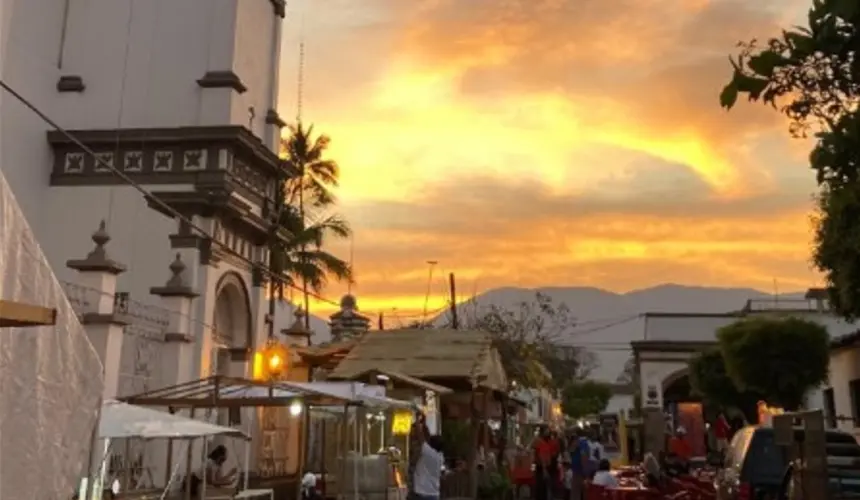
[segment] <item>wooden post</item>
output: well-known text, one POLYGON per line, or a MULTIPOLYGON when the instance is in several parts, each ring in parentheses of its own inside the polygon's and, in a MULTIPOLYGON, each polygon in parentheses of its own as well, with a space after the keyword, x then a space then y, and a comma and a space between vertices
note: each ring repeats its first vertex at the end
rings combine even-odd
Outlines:
POLYGON ((455 277, 453 272, 449 274, 450 302, 450 309, 452 317, 452 329, 459 329, 459 321, 457 309, 455 277))

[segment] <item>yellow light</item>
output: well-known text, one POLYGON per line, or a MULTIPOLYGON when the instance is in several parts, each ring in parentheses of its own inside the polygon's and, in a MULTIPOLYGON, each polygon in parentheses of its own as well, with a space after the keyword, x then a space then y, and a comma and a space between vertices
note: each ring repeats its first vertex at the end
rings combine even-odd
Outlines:
POLYGON ((264 368, 264 358, 262 352, 255 352, 253 359, 253 372, 252 378, 255 380, 264 380, 266 375, 264 368))
POLYGON ((277 353, 273 353, 269 359, 268 363, 270 371, 278 371, 281 367, 282 359, 277 353))
POLYGON ((392 434, 397 435, 407 435, 410 433, 413 422, 413 417, 412 412, 405 411, 401 411, 394 414, 392 422, 392 434))
POLYGON ((268 380, 280 377, 287 368, 288 362, 288 353, 285 346, 275 341, 270 341, 264 348, 259 351, 254 353, 253 366, 253 378, 257 380, 268 380))

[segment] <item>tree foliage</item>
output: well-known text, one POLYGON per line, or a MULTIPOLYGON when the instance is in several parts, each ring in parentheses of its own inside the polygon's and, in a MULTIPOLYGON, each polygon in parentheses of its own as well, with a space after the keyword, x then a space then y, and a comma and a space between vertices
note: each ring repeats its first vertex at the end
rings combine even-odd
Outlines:
POLYGON ((790 131, 797 136, 804 136, 811 131, 815 133, 816 145, 810 156, 810 163, 821 189, 818 201, 813 262, 824 273, 830 291, 832 307, 849 319, 860 317, 860 274, 855 263, 860 262, 860 239, 856 227, 860 222, 856 216, 860 211, 860 109, 860 3, 855 0, 814 0, 807 17, 806 25, 792 28, 760 45, 755 41, 741 44, 740 54, 731 60, 734 71, 733 76, 720 95, 721 106, 732 109, 740 95, 746 95, 750 100, 766 103, 780 110, 790 121, 790 131))
POLYGON ((566 382, 585 378, 597 365, 596 356, 582 348, 564 344, 565 334, 570 332, 576 325, 576 321, 565 304, 555 304, 550 297, 537 292, 534 301, 521 303, 511 309, 495 305, 480 307, 473 302, 473 307, 462 308, 462 328, 485 331, 490 333, 509 379, 525 387, 539 388, 544 387, 562 388, 566 382))
POLYGON ((281 141, 281 152, 287 167, 292 175, 287 185, 287 198, 290 203, 298 205, 303 209, 308 207, 321 208, 330 206, 336 201, 332 190, 339 185, 340 168, 336 161, 325 157, 331 140, 327 135, 322 134, 315 137, 312 125, 306 127, 301 123, 289 125, 290 135, 281 141))
POLYGON ((746 416, 749 421, 755 421, 757 402, 766 398, 754 391, 740 391, 727 372, 722 354, 719 348, 713 348, 696 354, 689 362, 689 377, 692 391, 707 403, 723 409, 737 408, 746 416))
POLYGON ((351 229, 347 221, 340 215, 319 213, 312 221, 305 208, 320 209, 330 208, 335 201, 331 190, 338 185, 339 169, 335 161, 324 158, 330 139, 324 135, 313 137, 313 126, 305 127, 300 123, 289 127, 291 134, 281 140, 281 155, 284 167, 277 192, 281 195, 275 198, 272 214, 274 224, 270 227, 269 244, 269 268, 281 279, 276 279, 274 284, 279 297, 283 300, 285 287, 301 287, 320 294, 331 278, 340 281, 348 281, 352 279, 351 265, 325 249, 332 238, 341 239, 350 237, 351 229))
POLYGON ((756 317, 737 321, 720 329, 718 333, 718 339, 727 374, 738 390, 763 395, 768 403, 793 410, 802 406, 806 393, 827 380, 829 359, 829 338, 826 328, 817 323, 799 318, 756 317))
POLYGON ((636 379, 636 368, 635 359, 632 355, 625 363, 622 368, 622 370, 617 377, 616 380, 617 383, 622 384, 629 385, 634 383, 636 379))
POLYGON ((580 380, 578 381, 571 381, 564 385, 561 394, 561 404, 562 412, 569 417, 574 418, 580 418, 592 415, 597 415, 605 410, 612 395, 611 389, 609 385, 601 382, 590 380, 580 380))

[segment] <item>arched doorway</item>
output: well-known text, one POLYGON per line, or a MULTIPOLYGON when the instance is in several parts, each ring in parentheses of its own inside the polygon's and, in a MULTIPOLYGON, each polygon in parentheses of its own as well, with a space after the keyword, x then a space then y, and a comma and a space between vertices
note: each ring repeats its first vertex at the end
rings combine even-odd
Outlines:
POLYGON ((667 415, 669 420, 668 424, 673 429, 684 427, 695 457, 706 457, 708 452, 708 440, 704 406, 700 398, 694 394, 691 387, 688 368, 684 368, 671 374, 664 379, 663 386, 663 399, 667 415))
POLYGON ((240 276, 236 273, 231 271, 224 274, 216 285, 213 325, 213 333, 212 374, 240 377, 248 376, 246 359, 232 355, 233 353, 246 352, 253 346, 253 337, 250 304, 250 298, 245 284, 240 276))

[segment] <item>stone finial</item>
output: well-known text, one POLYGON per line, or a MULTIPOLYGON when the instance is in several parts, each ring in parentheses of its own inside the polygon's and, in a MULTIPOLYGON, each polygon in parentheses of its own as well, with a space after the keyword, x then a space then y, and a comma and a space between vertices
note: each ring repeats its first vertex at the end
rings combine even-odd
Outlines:
POLYGON ((91 239, 95 244, 95 248, 82 260, 71 260, 67 261, 67 267, 82 272, 103 272, 116 275, 120 274, 126 271, 126 267, 110 258, 107 253, 106 246, 111 239, 106 229, 106 224, 105 220, 101 220, 98 229, 92 234, 91 239))
POLYGON ((181 257, 181 254, 177 253, 175 258, 169 267, 171 276, 164 286, 151 288, 150 293, 164 297, 184 297, 193 298, 200 295, 194 291, 192 286, 186 282, 186 272, 187 268, 181 257))
POLYGON ((295 320, 293 324, 289 328, 282 330, 282 334, 283 334, 289 337, 299 337, 308 338, 311 336, 311 332, 305 328, 305 318, 306 314, 301 307, 297 307, 294 314, 295 320))

